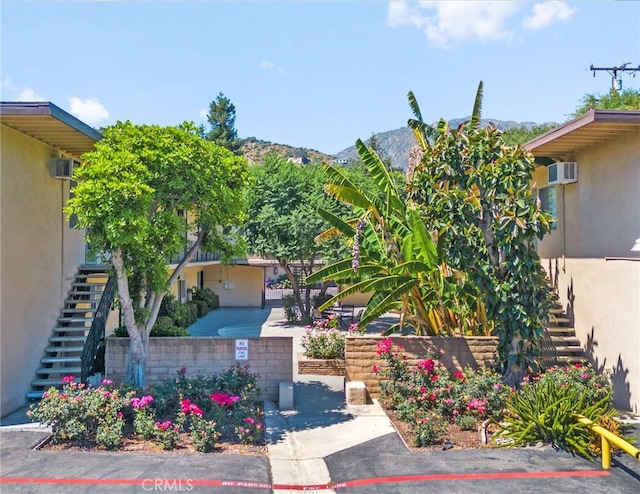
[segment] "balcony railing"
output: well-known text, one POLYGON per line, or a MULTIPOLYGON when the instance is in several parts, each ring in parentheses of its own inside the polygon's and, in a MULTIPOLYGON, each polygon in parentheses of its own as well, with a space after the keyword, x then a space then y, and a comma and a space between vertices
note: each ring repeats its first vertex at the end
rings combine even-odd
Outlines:
MULTIPOLYGON (((200 251, 199 250, 193 258, 192 258, 190 262, 205 262, 220 261, 220 253, 211 253, 200 251)), ((177 264, 181 262, 186 256, 187 251, 186 250, 174 256, 169 259, 169 264, 177 264)))

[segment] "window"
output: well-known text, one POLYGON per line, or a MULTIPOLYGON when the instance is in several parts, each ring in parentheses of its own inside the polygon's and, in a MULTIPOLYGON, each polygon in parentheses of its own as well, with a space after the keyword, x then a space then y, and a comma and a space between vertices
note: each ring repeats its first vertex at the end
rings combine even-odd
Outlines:
POLYGON ((550 186, 544 188, 538 189, 538 197, 541 203, 542 209, 548 212, 552 215, 553 222, 551 225, 551 229, 554 230, 557 228, 557 201, 556 196, 557 186, 550 186))
POLYGON ((179 279, 178 282, 178 294, 180 302, 185 303, 187 300, 187 294, 186 279, 179 279))
POLYGON ((199 289, 203 289, 204 287, 204 270, 203 272, 202 270, 198 272, 198 276, 197 287, 199 289))

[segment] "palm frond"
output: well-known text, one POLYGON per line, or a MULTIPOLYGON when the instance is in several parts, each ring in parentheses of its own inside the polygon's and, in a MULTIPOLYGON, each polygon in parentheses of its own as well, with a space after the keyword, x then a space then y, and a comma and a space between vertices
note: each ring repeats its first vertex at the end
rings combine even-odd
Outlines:
POLYGON ((471 119, 469 126, 471 130, 476 130, 480 124, 481 114, 481 110, 483 95, 483 83, 484 82, 480 81, 476 95, 472 114, 471 119))

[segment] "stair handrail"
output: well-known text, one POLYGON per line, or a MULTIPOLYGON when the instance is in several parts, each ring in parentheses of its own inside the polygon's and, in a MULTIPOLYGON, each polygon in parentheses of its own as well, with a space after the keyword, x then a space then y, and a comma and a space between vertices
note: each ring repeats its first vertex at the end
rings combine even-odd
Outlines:
POLYGON ((100 343, 104 339, 106 324, 114 300, 116 288, 116 280, 114 275, 110 275, 104 289, 82 351, 81 364, 81 382, 85 383, 90 375, 95 371, 95 361, 100 343))

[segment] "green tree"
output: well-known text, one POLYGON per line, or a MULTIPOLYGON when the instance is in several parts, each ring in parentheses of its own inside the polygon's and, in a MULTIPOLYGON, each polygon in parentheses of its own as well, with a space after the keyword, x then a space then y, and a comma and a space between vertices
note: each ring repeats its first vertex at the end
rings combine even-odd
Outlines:
POLYGON ((546 324, 552 299, 550 287, 535 248, 535 242, 549 230, 551 218, 542 210, 531 188, 534 159, 522 146, 505 146, 500 132, 493 126, 479 127, 483 86, 480 82, 471 119, 457 128, 451 128, 441 119, 436 129, 424 123, 415 96, 409 92, 409 102, 416 118, 408 121, 418 140, 420 158, 412 163, 408 196, 418 204, 430 232, 437 235, 439 248, 448 264, 467 275, 476 285, 484 302, 488 319, 495 323, 495 332, 499 338, 498 350, 501 369, 508 383, 517 385, 529 367, 535 367, 541 333, 546 324))
POLYGON ((243 192, 249 177, 246 161, 223 148, 201 138, 196 127, 187 123, 177 127, 164 127, 119 122, 105 129, 103 138, 96 145, 95 151, 85 154, 83 166, 78 168, 75 177, 74 197, 67 203, 66 214, 77 214, 80 228, 87 228, 87 238, 93 251, 109 254, 117 277, 118 296, 123 317, 130 339, 127 381, 137 386, 144 385, 148 338, 167 290, 199 250, 221 253, 224 259, 242 253, 243 244, 239 236, 228 228, 243 221, 245 208, 243 192), (171 274, 167 260, 183 251, 187 253, 171 274))
POLYGON ((520 126, 511 128, 504 131, 503 130, 502 139, 505 145, 510 146, 514 146, 519 144, 523 144, 555 128, 555 124, 548 123, 548 124, 535 125, 531 126, 520 126))
POLYGON ((359 322, 364 326, 390 310, 400 314, 400 322, 386 332, 402 331, 406 324, 418 335, 484 334, 488 328, 484 322, 482 306, 477 304, 473 287, 458 273, 441 263, 434 244, 415 205, 406 203, 394 177, 376 153, 358 139, 356 146, 360 158, 366 167, 373 187, 363 188, 361 182, 353 181, 342 167, 325 165, 328 180, 325 189, 336 198, 352 207, 352 216, 344 220, 328 211, 320 210, 321 215, 333 226, 323 237, 339 233, 347 238, 351 247, 351 255, 318 271, 310 277, 311 281, 332 279, 348 286, 323 306, 327 306, 355 292, 374 292, 359 322))
POLYGON ((235 106, 223 93, 219 93, 215 100, 210 103, 207 118, 211 128, 206 135, 207 139, 237 154, 240 148, 242 143, 237 137, 237 133, 235 126, 236 111, 235 106))
POLYGON ((577 117, 592 109, 630 110, 640 110, 640 90, 626 89, 620 92, 613 90, 605 94, 596 93, 586 94, 582 99, 581 105, 574 112, 573 117, 577 117))
POLYGON ((303 320, 308 320, 311 311, 310 288, 305 279, 317 268, 319 257, 339 249, 335 240, 327 239, 322 242, 315 242, 315 237, 328 227, 317 211, 320 206, 331 209, 337 207, 336 203, 323 192, 324 176, 321 167, 314 164, 300 165, 292 163, 289 159, 270 154, 265 156, 264 162, 251 168, 255 180, 250 192, 249 220, 245 224, 245 233, 251 252, 277 259, 291 283, 295 300, 303 315, 303 320), (302 276, 300 280, 295 276, 294 265, 300 268, 302 276), (306 284, 303 295, 299 280, 306 284))

